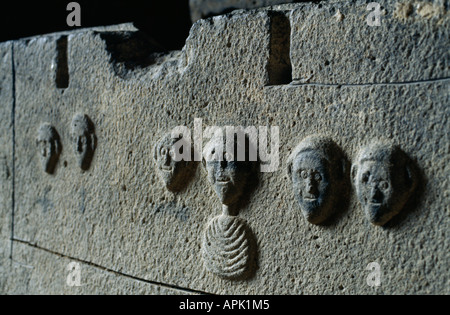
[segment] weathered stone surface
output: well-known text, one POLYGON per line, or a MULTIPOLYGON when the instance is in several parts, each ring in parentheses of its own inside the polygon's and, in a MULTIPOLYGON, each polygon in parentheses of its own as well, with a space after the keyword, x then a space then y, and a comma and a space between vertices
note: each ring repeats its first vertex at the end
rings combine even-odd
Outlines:
MULTIPOLYGON (((2 279, 8 274, 11 240, 10 242, 11 235, 12 203, 12 180, 13 176, 12 169, 12 143, 13 139, 12 130, 12 125, 13 89, 13 79, 11 43, 2 43, 0 46, 0 274, 2 279)), ((0 292, 4 292, 4 281, 0 278, 0 292)))
POLYGON ((20 295, 24 294, 31 295, 133 295, 169 295, 192 294, 191 292, 170 288, 163 285, 150 283, 134 279, 127 275, 121 274, 95 266, 57 255, 16 242, 14 247, 15 257, 11 269, 10 276, 6 284, 5 292, 9 294, 20 295))
MULTIPOLYGON (((36 245, 40 248, 144 280, 202 292, 240 294, 321 294, 325 293, 360 294, 448 293, 449 241, 448 191, 450 167, 448 141, 449 89, 448 68, 425 73, 419 64, 402 70, 393 81, 374 80, 342 64, 334 64, 344 83, 318 75, 314 81, 297 84, 270 79, 274 64, 286 64, 286 51, 291 56, 294 75, 301 55, 297 43, 286 44, 280 25, 288 25, 294 39, 297 30, 310 25, 310 21, 296 18, 302 12, 329 12, 335 4, 283 6, 274 11, 240 12, 196 22, 183 50, 165 55, 149 53, 148 57, 115 51, 124 46, 110 44, 130 40, 130 32, 87 31, 68 35, 65 45, 61 34, 14 42, 14 60, 16 72, 16 162, 15 243, 36 245), (280 168, 272 173, 259 173, 252 192, 240 206, 239 217, 246 222, 256 241, 257 267, 251 278, 233 280, 223 279, 208 271, 202 260, 202 237, 210 221, 220 213, 222 205, 200 166, 188 185, 177 193, 170 192, 159 178, 153 155, 154 145, 175 126, 185 126, 193 130, 195 117, 203 120, 203 126, 280 126, 280 168), (379 138, 393 141, 410 158, 418 172, 418 188, 403 210, 383 227, 374 226, 367 220, 351 185, 349 168, 362 147, 379 138), (314 226, 303 217, 286 174, 289 155, 303 139, 316 133, 330 137, 345 154, 346 192, 329 220, 314 226), (80 168, 72 145, 71 122, 77 113, 87 115, 94 123, 97 145, 88 170, 80 168), (63 147, 54 174, 42 171, 35 141, 38 128, 44 121, 52 124, 59 133, 63 147), (381 286, 374 288, 367 285, 368 265, 375 261, 381 266, 381 286), (67 46, 67 87, 58 89, 57 69, 65 64, 60 51, 67 46)), ((448 51, 439 53, 440 47, 449 45, 438 37, 427 46, 415 45, 415 56, 423 56, 435 46, 436 52, 422 62, 448 65, 448 51)), ((357 26, 352 24, 346 30, 356 35, 343 38, 342 47, 360 47, 357 26)), ((446 30, 445 24, 436 24, 434 34, 429 27, 427 39, 446 30)), ((398 59, 385 58, 384 69, 396 69, 398 59)), ((309 30, 310 41, 330 33, 309 30)), ((303 56, 304 63, 313 65, 311 56, 303 56)), ((15 260, 24 258, 19 250, 13 253, 15 260)), ((39 289, 44 280, 35 280, 39 289)), ((391 20, 394 27, 403 22, 391 20)))
POLYGON ((348 2, 344 1, 330 4, 310 4, 301 6, 289 13, 292 27, 291 44, 292 77, 294 81, 328 84, 358 84, 406 82, 444 78, 450 76, 450 52, 448 48, 448 39, 450 35, 450 15, 442 1, 430 2, 408 1, 385 1, 380 1, 381 26, 371 26, 367 25, 367 18, 372 11, 367 11, 367 1, 348 2), (425 15, 424 7, 434 9, 425 15), (408 13, 404 12, 405 5, 411 8, 408 13))
MULTIPOLYGON (((37 244, 42 247, 145 279, 190 288, 200 288, 205 276, 215 279, 202 268, 200 251, 200 240, 207 216, 215 213, 215 207, 220 207, 202 178, 200 170, 185 191, 176 195, 170 194, 160 182, 153 161, 153 144, 171 127, 180 124, 192 125, 191 118, 209 116, 205 111, 206 100, 201 102, 201 107, 192 103, 192 98, 208 96, 213 100, 219 97, 231 102, 223 105, 213 102, 209 105, 213 113, 218 105, 224 110, 233 100, 234 91, 228 90, 224 96, 219 89, 205 95, 201 90, 212 83, 247 80, 248 85, 253 85, 252 76, 258 72, 259 87, 264 83, 264 68, 258 68, 268 56, 256 54, 268 44, 268 14, 262 12, 250 20, 236 19, 235 25, 228 25, 226 20, 219 18, 209 37, 203 37, 203 31, 209 31, 210 23, 199 23, 193 39, 179 58, 167 61, 142 74, 142 69, 134 69, 142 79, 124 80, 115 74, 103 34, 90 32, 68 36, 68 64, 70 79, 68 87, 63 93, 56 88, 55 77, 56 65, 52 66, 57 56, 57 37, 44 37, 25 42, 16 42, 16 73, 28 73, 17 78, 17 142, 18 161, 17 170, 17 194, 21 196, 17 202, 17 238, 37 244), (74 114, 79 112, 88 115, 94 123, 98 142, 90 169, 84 172, 78 167, 70 142, 70 123, 74 114), (59 132, 63 148, 54 175, 45 174, 40 168, 34 141, 38 126, 45 121, 52 123, 59 132), (217 52, 225 47, 231 52, 218 65, 205 48, 222 36, 233 45, 248 45, 244 27, 249 25, 260 32, 244 54, 227 47, 227 42, 221 42, 217 52), (234 66, 235 62, 239 62, 247 68, 232 74, 223 71, 234 66), (215 77, 202 70, 203 62, 209 62, 215 77), (197 191, 210 192, 204 198, 197 191), (33 183, 33 193, 27 183, 33 183), (129 124, 135 118, 132 129, 129 124)), ((210 116, 208 123, 221 123, 221 117, 210 116)), ((243 92, 250 97, 252 92, 243 92)))
POLYGON ((190 0, 189 3, 191 14, 191 21, 196 22, 197 20, 221 14, 237 9, 252 9, 281 4, 286 3, 300 2, 302 1, 288 0, 190 0))

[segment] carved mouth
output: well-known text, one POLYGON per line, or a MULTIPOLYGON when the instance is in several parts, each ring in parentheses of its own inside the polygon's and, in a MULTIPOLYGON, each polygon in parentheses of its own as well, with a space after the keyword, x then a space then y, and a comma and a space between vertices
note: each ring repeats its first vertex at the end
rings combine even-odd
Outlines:
POLYGON ((165 172, 171 172, 172 170, 173 169, 169 166, 161 166, 160 169, 165 172))
POLYGON ((368 200, 369 205, 374 206, 381 206, 382 202, 383 201, 378 198, 374 197, 373 197, 368 200))
POLYGON ((221 178, 217 178, 216 183, 219 185, 225 185, 229 183, 230 181, 230 179, 222 177, 221 178))
POLYGON ((304 201, 308 202, 312 202, 317 201, 318 198, 315 195, 311 194, 306 194, 303 198, 304 201))

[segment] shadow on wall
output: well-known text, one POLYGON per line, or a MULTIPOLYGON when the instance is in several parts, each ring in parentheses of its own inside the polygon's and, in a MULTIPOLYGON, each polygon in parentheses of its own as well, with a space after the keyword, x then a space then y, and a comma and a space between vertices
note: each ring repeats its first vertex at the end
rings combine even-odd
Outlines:
MULTIPOLYGON (((111 25, 132 22, 139 29, 154 39, 166 50, 178 50, 183 47, 191 26, 189 6, 188 0, 166 0, 162 1, 134 0, 76 0, 81 6, 81 28, 111 25)), ((0 12, 0 42, 56 32, 74 30, 78 27, 69 27, 66 22, 67 17, 71 12, 66 10, 67 4, 73 1, 50 0, 46 1, 25 2, 21 1, 10 1, 0 12)))
MULTIPOLYGON (((166 50, 180 50, 184 45, 193 22, 199 19, 227 13, 237 9, 251 9, 285 3, 308 2, 304 0, 186 0, 108 0, 77 0, 81 9, 81 28, 112 25, 132 22, 134 26, 153 39, 166 50)), ((68 27, 66 20, 71 11, 67 11, 67 5, 73 1, 50 0, 33 2, 11 1, 0 12, 0 42, 56 32, 73 30, 80 27, 68 27)))

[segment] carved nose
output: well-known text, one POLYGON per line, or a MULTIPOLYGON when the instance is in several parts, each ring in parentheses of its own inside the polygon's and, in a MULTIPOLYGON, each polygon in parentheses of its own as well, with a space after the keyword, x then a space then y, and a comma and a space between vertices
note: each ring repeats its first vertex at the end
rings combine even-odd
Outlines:
POLYGON ((308 178, 306 182, 306 189, 307 193, 314 195, 316 195, 317 191, 316 185, 314 183, 312 179, 313 178, 308 178))
POLYGON ((306 184, 307 190, 308 192, 312 191, 314 187, 312 178, 310 177, 309 176, 306 180, 306 184))
POLYGON ((169 155, 170 154, 167 154, 163 156, 164 162, 164 166, 170 166, 171 159, 169 155))
POLYGON ((219 167, 216 171, 216 177, 219 178, 220 178, 224 176, 224 169, 220 167, 220 169, 219 167))
POLYGON ((383 199, 383 195, 379 188, 378 189, 378 185, 374 185, 371 189, 371 202, 376 203, 381 203, 383 199))
POLYGON ((221 162, 219 166, 216 170, 215 173, 215 177, 218 179, 224 179, 228 178, 227 172, 226 172, 224 167, 222 167, 222 163, 221 162))
POLYGON ((78 153, 82 153, 83 151, 83 144, 81 138, 82 137, 79 137, 77 143, 77 151, 78 153))

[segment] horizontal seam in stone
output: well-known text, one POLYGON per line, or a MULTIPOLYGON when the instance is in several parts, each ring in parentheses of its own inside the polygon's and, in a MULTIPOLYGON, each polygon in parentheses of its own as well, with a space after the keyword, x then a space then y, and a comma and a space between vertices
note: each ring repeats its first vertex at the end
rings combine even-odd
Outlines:
POLYGON ((37 245, 24 240, 21 240, 13 237, 11 241, 20 243, 45 252, 64 258, 87 265, 98 269, 124 277, 149 284, 155 285, 163 287, 180 291, 184 291, 187 293, 193 293, 207 295, 212 295, 212 293, 205 292, 188 288, 185 288, 174 285, 148 280, 113 270, 91 262, 76 258, 63 254, 41 247, 37 245))
POLYGON ((439 78, 426 80, 412 81, 398 82, 374 83, 370 83, 350 84, 328 83, 297 83, 294 81, 300 81, 300 79, 294 79, 290 84, 284 85, 287 86, 299 87, 302 86, 312 86, 335 87, 360 87, 383 86, 400 86, 407 85, 426 84, 450 81, 450 77, 443 78, 439 78))

